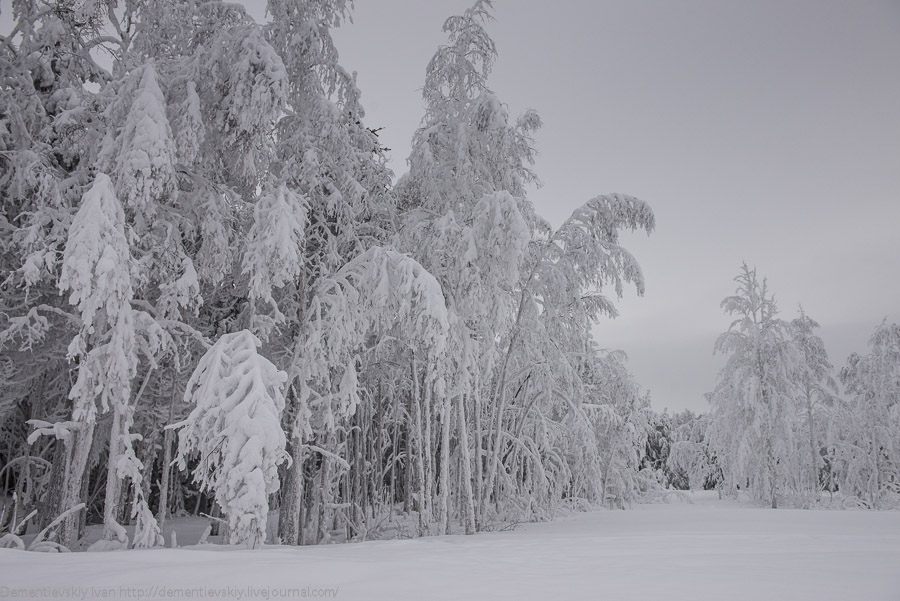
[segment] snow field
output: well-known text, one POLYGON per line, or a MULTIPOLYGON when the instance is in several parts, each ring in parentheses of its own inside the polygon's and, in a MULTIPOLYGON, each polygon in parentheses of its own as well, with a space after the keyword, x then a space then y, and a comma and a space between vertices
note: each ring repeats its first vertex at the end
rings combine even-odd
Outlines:
POLYGON ((0 595, 8 597, 42 587, 46 596, 68 589, 86 593, 81 598, 145 599, 162 598, 332 598, 346 600, 460 600, 464 599, 690 601, 900 601, 900 512, 765 509, 701 498, 694 504, 642 505, 628 511, 603 511, 573 515, 548 523, 523 525, 515 531, 297 548, 272 546, 252 551, 213 545, 106 553, 45 554, 0 550, 0 595))

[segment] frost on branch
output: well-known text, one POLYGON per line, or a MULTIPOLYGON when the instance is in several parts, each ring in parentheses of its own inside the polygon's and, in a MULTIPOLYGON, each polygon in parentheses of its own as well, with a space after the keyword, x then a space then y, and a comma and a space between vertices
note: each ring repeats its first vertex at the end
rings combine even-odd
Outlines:
POLYGON ((74 420, 93 422, 96 411, 94 400, 98 390, 101 409, 105 411, 110 407, 110 399, 129 399, 132 378, 136 369, 134 318, 130 304, 132 297, 130 270, 131 257, 124 230, 124 215, 109 177, 100 173, 86 194, 69 230, 69 236, 65 249, 59 287, 61 291, 70 291, 69 302, 80 310, 82 324, 81 331, 69 345, 69 356, 80 358, 77 380, 69 395, 75 401, 74 420))
POLYGON ((589 331, 591 325, 602 313, 615 318, 618 313, 612 301, 604 292, 605 287, 611 286, 620 299, 626 283, 633 284, 639 296, 644 294, 644 278, 638 262, 620 243, 619 237, 621 229, 653 231, 655 224, 654 213, 647 203, 628 195, 610 194, 595 197, 580 207, 554 232, 548 234, 534 261, 523 296, 527 293, 536 305, 547 328, 552 331, 560 327, 566 332, 572 329, 567 324, 575 323, 582 327, 573 331, 589 331))
POLYGON ((619 245, 619 232, 623 229, 632 230, 642 229, 649 233, 655 228, 655 217, 648 204, 636 198, 621 194, 610 194, 595 197, 576 210, 552 238, 550 246, 552 251, 557 251, 560 260, 579 276, 574 278, 586 287, 598 289, 604 285, 612 285, 618 297, 622 297, 624 283, 633 283, 641 296, 644 291, 644 281, 640 267, 632 255, 619 245))
POLYGON ((531 238, 531 233, 515 198, 509 192, 501 191, 483 196, 476 204, 473 210, 473 223, 471 228, 472 254, 465 257, 478 264, 478 269, 487 281, 495 281, 508 291, 517 284, 519 279, 519 265, 531 238))
POLYGON ((201 67, 203 80, 223 82, 218 86, 213 86, 199 93, 201 101, 212 110, 208 116, 207 142, 229 150, 219 157, 229 175, 238 178, 248 192, 255 188, 271 157, 272 146, 271 133, 277 121, 282 115, 287 103, 288 79, 284 63, 256 26, 240 30, 221 31, 209 46, 211 51, 206 63, 201 67))
POLYGON ((173 193, 175 189, 176 146, 172 138, 172 132, 166 114, 164 97, 158 83, 155 64, 151 61, 144 66, 138 88, 130 109, 118 145, 119 154, 116 160, 116 183, 124 205, 135 211, 135 226, 139 233, 149 228, 156 210, 155 204, 173 193))
POLYGON ((307 215, 308 206, 304 198, 282 185, 275 189, 263 194, 254 208, 254 222, 248 235, 247 248, 243 261, 243 273, 250 275, 249 294, 252 299, 260 299, 270 304, 276 310, 276 318, 282 317, 272 296, 272 291, 299 277, 302 267, 303 234, 308 222, 307 215))
POLYGON ((284 404, 284 385, 288 376, 256 351, 261 341, 248 331, 223 335, 202 357, 187 385, 184 400, 196 405, 186 420, 170 427, 180 428, 177 463, 184 470, 188 456, 199 453, 200 461, 193 473, 194 482, 214 490, 216 501, 228 519, 228 543, 258 546, 264 542, 269 495, 279 491, 278 467, 287 457, 285 450, 285 436, 280 422, 284 404))
MULTIPOLYGON (((374 332, 386 332, 397 325, 401 330, 399 337, 424 350, 430 360, 435 360, 445 349, 449 332, 449 324, 444 296, 437 280, 418 263, 406 255, 379 247, 373 247, 351 261, 332 277, 323 281, 312 307, 303 342, 295 349, 294 372, 301 383, 299 390, 299 407, 295 432, 305 439, 312 435, 313 429, 332 429, 336 421, 353 414, 359 401, 355 355, 362 346, 367 336, 374 332)), ((429 384, 443 385, 436 381, 429 384)))

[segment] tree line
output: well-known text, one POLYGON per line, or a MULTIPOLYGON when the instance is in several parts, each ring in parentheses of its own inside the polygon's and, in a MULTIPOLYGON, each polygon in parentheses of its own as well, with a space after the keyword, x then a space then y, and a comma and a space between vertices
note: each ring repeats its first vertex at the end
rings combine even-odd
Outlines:
POLYGON ((726 494, 748 493, 752 498, 776 508, 780 500, 802 508, 820 505, 823 493, 839 493, 844 506, 879 508, 896 507, 900 501, 900 326, 884 320, 870 336, 868 354, 851 354, 839 370, 830 363, 823 339, 816 332, 820 325, 800 308, 798 316, 789 321, 782 319, 766 280, 745 263, 735 280, 738 285, 735 294, 721 301, 726 314, 734 318, 729 328, 716 340, 715 351, 727 357, 713 391, 707 394, 711 412, 701 415, 676 415, 657 424, 670 480, 686 488, 716 488, 726 494))

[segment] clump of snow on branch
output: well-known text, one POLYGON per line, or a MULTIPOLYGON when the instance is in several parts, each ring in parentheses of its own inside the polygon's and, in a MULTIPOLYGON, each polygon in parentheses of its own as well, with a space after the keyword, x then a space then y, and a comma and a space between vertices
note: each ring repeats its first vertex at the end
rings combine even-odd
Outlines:
POLYGON ((139 86, 127 117, 118 145, 119 154, 116 163, 116 185, 124 205, 135 211, 135 227, 139 232, 149 228, 156 210, 156 203, 172 194, 175 188, 176 149, 165 108, 165 99, 159 86, 155 64, 151 60, 143 68, 139 86))
POLYGON ((260 299, 272 305, 278 317, 277 306, 272 296, 273 289, 282 287, 286 283, 297 279, 302 269, 303 235, 308 222, 307 212, 308 205, 302 196, 282 185, 263 194, 254 207, 254 221, 248 236, 246 253, 243 262, 243 272, 250 275, 249 292, 251 298, 260 299))
POLYGON ((73 417, 77 420, 93 421, 96 410, 94 403, 95 395, 99 392, 100 407, 105 411, 109 409, 110 398, 128 398, 133 375, 136 369, 134 319, 130 305, 132 294, 130 271, 131 258, 124 228, 124 214, 109 177, 100 172, 86 194, 70 228, 59 283, 60 291, 69 291, 69 302, 79 308, 82 324, 80 334, 75 337, 69 347, 69 356, 80 360, 77 380, 69 395, 76 402, 73 417), (94 338, 95 331, 103 342, 88 350, 86 338, 94 338))

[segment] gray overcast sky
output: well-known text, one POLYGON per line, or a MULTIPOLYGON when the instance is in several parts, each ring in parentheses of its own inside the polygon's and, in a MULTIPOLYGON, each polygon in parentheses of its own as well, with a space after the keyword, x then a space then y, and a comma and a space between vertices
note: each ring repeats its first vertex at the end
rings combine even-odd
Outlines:
MULTIPOLYGON (((637 380, 651 392, 656 408, 706 410, 703 393, 712 389, 721 359, 711 356, 715 339, 729 324, 718 303, 736 287, 732 280, 744 259, 767 277, 786 319, 794 318, 799 302, 819 323, 834 364, 841 365, 851 350, 864 351, 871 332, 883 318, 900 318, 900 2, 808 0, 700 1, 496 0, 496 21, 488 27, 500 52, 490 85, 514 114, 534 107, 545 122, 536 139, 541 154, 535 167, 545 186, 530 195, 540 213, 558 225, 574 208, 595 195, 615 191, 636 195, 654 206, 659 227, 651 237, 627 236, 626 243, 642 264, 648 284, 644 299, 631 294, 620 303, 621 317, 598 325, 595 332, 602 346, 627 350, 637 380)), ((370 126, 381 127, 398 175, 405 171, 410 138, 423 113, 419 92, 427 63, 438 44, 444 43, 442 20, 469 7, 468 0, 358 0, 353 22, 335 33, 344 66, 357 71, 370 126)))
MULTIPOLYGON (((893 0, 557 0, 495 0, 496 20, 489 27, 500 54, 490 85, 515 115, 527 107, 537 109, 545 123, 536 140, 541 154, 535 167, 545 186, 530 193, 539 213, 557 225, 576 207, 597 194, 616 191, 636 195, 653 205, 659 227, 651 237, 626 235, 625 244, 640 260, 648 283, 644 299, 630 294, 619 303, 621 317, 598 324, 595 334, 603 347, 625 349, 638 382, 651 391, 656 408, 706 410, 703 393, 712 389, 721 359, 711 356, 714 339, 729 326, 718 302, 734 291, 733 279, 744 259, 767 277, 786 319, 794 318, 799 302, 819 323, 834 364, 841 365, 850 351, 864 351, 870 334, 883 317, 900 321, 900 2, 893 0)), ((382 140, 393 149, 393 167, 399 176, 405 171, 409 141, 423 114, 420 92, 428 59, 446 38, 440 29, 446 17, 466 10, 470 0, 357 0, 353 22, 334 32, 344 67, 358 72, 369 126, 383 127, 382 140)), ((245 1, 256 18, 262 21, 264 0, 245 1)), ((4 19, 9 19, 9 0, 0 0, 4 19)))

